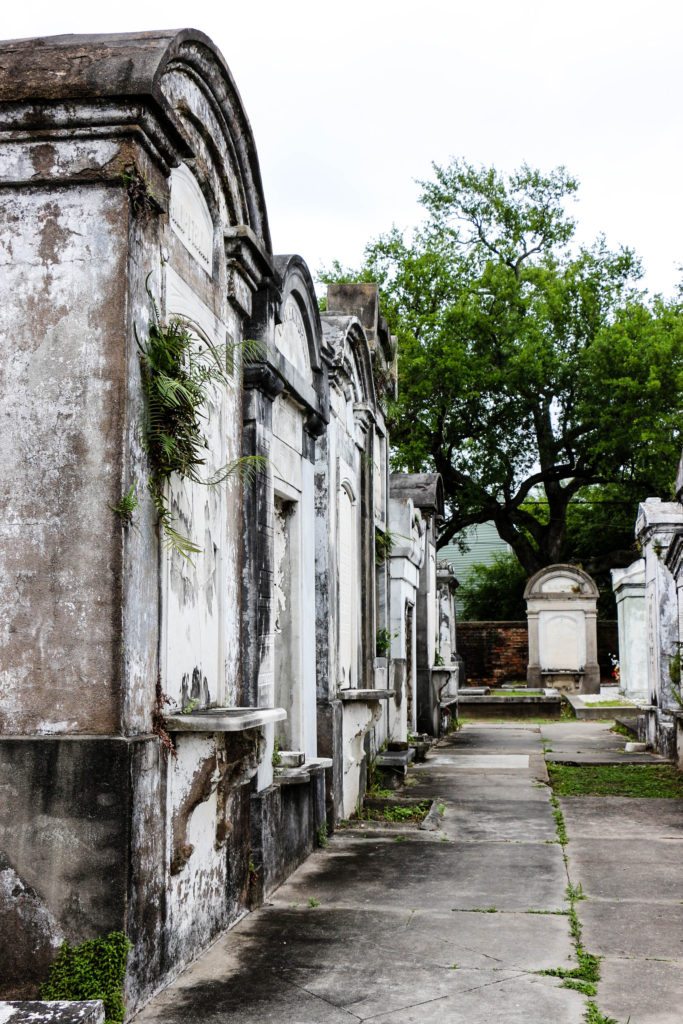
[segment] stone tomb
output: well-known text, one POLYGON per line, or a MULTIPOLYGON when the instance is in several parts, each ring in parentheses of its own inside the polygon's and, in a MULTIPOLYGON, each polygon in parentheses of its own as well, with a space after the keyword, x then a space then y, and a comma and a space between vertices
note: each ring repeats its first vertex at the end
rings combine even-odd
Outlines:
POLYGON ((254 138, 226 63, 206 35, 191 31, 5 41, 0 50, 0 322, 9 345, 0 364, 4 508, 0 532, 0 616, 9 628, 3 652, 3 716, 0 743, 0 862, 4 866, 0 914, 13 943, 0 945, 0 996, 35 996, 62 939, 74 943, 113 930, 125 931, 132 941, 125 995, 131 1013, 248 908, 251 897, 249 868, 251 783, 265 750, 259 738, 264 716, 242 670, 241 579, 259 571, 254 559, 243 560, 240 481, 236 475, 215 487, 176 478, 166 493, 174 525, 199 548, 190 561, 164 544, 147 486, 151 469, 142 439, 145 407, 138 344, 150 335, 150 322, 180 317, 197 338, 226 351, 227 384, 215 386, 203 411, 208 444, 201 476, 207 480, 242 453, 241 347, 256 292, 276 278, 254 138), (131 487, 138 497, 131 528, 112 510, 131 487), (213 704, 229 705, 229 713, 205 712, 213 704))
POLYGON ((619 689, 628 699, 648 700, 645 583, 645 560, 641 558, 626 568, 611 570, 612 584, 617 606, 619 649, 618 653, 620 670, 619 689))
POLYGON ((675 714, 680 708, 672 691, 671 664, 678 650, 679 632, 679 615, 676 576, 680 576, 677 535, 683 531, 683 506, 678 502, 665 502, 656 497, 649 497, 639 505, 636 523, 636 539, 642 552, 645 564, 645 618, 647 661, 647 695, 651 706, 646 716, 646 739, 661 753, 673 757, 676 749, 676 727, 675 714))
POLYGON ((335 759, 334 778, 327 792, 330 817, 350 817, 364 791, 367 765, 390 729, 387 701, 395 697, 387 683, 390 667, 385 644, 377 642, 390 630, 389 560, 380 551, 389 530, 388 443, 383 407, 395 388, 395 345, 379 312, 378 288, 374 284, 329 286, 327 313, 322 316, 324 358, 329 368, 330 422, 328 430, 319 437, 316 447, 316 597, 319 752, 335 759))
POLYGON ((528 686, 553 687, 565 692, 598 693, 600 688, 600 672, 597 659, 597 610, 598 587, 586 572, 573 565, 560 564, 547 567, 538 572, 528 581, 524 594, 527 604, 529 643, 528 686))

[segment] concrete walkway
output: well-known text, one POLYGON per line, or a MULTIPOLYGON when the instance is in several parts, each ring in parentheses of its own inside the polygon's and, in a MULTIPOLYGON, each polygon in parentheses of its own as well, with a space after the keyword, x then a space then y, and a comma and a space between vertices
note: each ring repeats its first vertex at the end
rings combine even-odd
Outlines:
POLYGON ((569 834, 567 867, 558 844, 543 755, 544 738, 556 747, 573 732, 583 744, 593 732, 598 745, 606 742, 606 725, 469 726, 434 749, 425 765, 415 767, 409 796, 434 797, 446 807, 441 830, 423 833, 412 826, 362 824, 338 832, 325 850, 316 853, 274 894, 268 905, 243 920, 142 1012, 136 1020, 169 1024, 347 1024, 352 1021, 395 1024, 582 1024, 587 998, 537 971, 577 965, 564 901, 567 881, 581 882, 588 899, 575 905, 584 927, 584 947, 605 957, 596 1004, 624 1024, 680 1024, 683 1002, 683 887, 683 810, 681 801, 574 798, 562 801, 569 834))

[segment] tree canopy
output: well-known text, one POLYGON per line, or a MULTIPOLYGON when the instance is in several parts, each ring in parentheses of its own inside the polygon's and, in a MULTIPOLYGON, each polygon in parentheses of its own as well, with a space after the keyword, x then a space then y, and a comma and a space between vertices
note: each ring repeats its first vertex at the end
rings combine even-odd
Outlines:
POLYGON ((492 520, 528 574, 566 557, 568 537, 597 518, 585 510, 601 501, 620 518, 634 520, 637 500, 651 494, 669 498, 680 450, 683 395, 683 298, 650 297, 638 287, 642 267, 630 248, 611 249, 602 235, 590 245, 576 244, 576 223, 567 210, 579 186, 563 167, 544 174, 527 166, 508 176, 456 160, 446 167, 434 166, 434 179, 421 184, 425 221, 409 235, 395 228, 367 245, 363 267, 354 272, 335 264, 322 280, 374 279, 380 286, 384 313, 399 343, 399 397, 390 414, 394 468, 413 472, 435 469, 443 475, 448 513, 439 542, 444 545, 468 526, 492 520))

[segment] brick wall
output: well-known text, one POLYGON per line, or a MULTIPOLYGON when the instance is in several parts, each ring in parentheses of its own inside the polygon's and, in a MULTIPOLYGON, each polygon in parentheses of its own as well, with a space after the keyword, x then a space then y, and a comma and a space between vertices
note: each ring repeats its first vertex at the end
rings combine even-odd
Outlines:
MULTIPOLYGON (((462 621, 457 624, 457 651, 464 658, 466 682, 471 685, 483 684, 498 685, 504 682, 525 680, 528 660, 528 637, 526 621, 512 622, 490 621, 486 622, 462 621)), ((617 622, 601 621, 598 625, 598 656, 602 679, 607 682, 611 676, 610 652, 616 654, 618 649, 617 622)))

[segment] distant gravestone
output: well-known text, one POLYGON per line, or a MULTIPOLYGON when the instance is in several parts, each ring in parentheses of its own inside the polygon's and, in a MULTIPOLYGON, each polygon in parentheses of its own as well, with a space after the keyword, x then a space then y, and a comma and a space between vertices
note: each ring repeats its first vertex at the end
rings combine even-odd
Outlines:
POLYGON ((553 686, 564 692, 597 693, 600 688, 600 672, 597 659, 597 609, 598 587, 586 572, 573 565, 559 564, 543 568, 528 581, 524 594, 527 604, 529 639, 529 662, 527 672, 528 686, 553 686))

